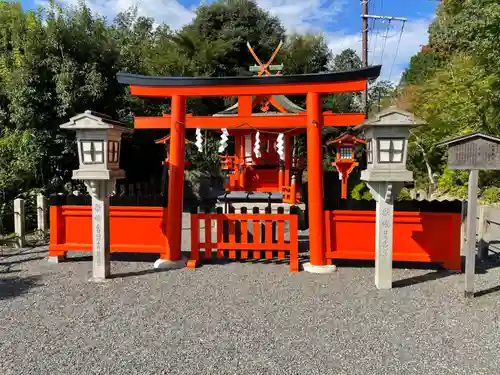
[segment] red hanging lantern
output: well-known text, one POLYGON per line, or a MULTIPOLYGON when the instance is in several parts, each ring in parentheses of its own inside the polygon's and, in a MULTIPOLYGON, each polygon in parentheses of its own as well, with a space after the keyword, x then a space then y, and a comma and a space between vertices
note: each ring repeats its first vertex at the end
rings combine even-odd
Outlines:
POLYGON ((336 144, 336 155, 335 162, 332 163, 336 168, 339 173, 339 176, 342 182, 342 193, 341 195, 342 199, 347 199, 347 184, 348 176, 359 163, 355 159, 355 154, 356 144, 366 144, 366 141, 365 141, 347 133, 334 140, 328 141, 327 145, 336 144))

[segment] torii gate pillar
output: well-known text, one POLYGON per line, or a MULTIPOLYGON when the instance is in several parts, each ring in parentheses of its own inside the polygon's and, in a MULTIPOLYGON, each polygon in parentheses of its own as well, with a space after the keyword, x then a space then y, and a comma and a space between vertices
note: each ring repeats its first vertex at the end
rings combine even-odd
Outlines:
POLYGON ((324 195, 323 176, 322 126, 323 128, 322 102, 319 93, 309 92, 306 99, 307 111, 307 159, 308 181, 308 200, 309 222, 309 234, 310 262, 304 265, 304 270, 313 273, 329 273, 335 271, 335 266, 327 265, 326 261, 325 230, 324 195))
POLYGON ((174 95, 171 102, 170 151, 169 176, 167 217, 165 225, 167 241, 165 251, 154 264, 154 268, 169 268, 171 269, 184 267, 186 262, 182 257, 181 247, 182 237, 182 222, 184 190, 185 131, 186 125, 186 96, 174 95))

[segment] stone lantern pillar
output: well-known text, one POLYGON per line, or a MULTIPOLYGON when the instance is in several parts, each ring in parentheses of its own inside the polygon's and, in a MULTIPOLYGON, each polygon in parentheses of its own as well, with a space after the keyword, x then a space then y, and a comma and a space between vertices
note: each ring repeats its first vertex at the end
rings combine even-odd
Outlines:
POLYGON ((73 171, 73 179, 83 180, 92 199, 92 244, 93 266, 93 279, 98 282, 110 276, 110 237, 109 214, 109 199, 114 191, 117 179, 125 178, 125 173, 119 166, 122 133, 130 133, 134 130, 126 127, 123 123, 112 120, 109 116, 86 110, 84 113, 72 117, 70 121, 60 126, 60 128, 76 131, 76 135, 79 160, 79 169, 73 171))
POLYGON ((378 289, 392 289, 392 256, 393 234, 393 221, 394 201, 406 182, 413 180, 413 173, 406 169, 409 130, 423 122, 415 118, 411 113, 392 107, 383 111, 360 126, 366 138, 367 168, 361 172, 361 179, 366 182, 376 202, 376 230, 375 283, 378 289))

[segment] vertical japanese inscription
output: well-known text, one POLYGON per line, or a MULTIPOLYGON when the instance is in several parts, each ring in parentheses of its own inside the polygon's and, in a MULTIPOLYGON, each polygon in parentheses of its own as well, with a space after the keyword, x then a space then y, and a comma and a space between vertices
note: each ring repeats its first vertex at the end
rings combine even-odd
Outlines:
POLYGON ((392 216, 391 213, 391 209, 388 207, 383 207, 380 212, 380 236, 381 236, 379 244, 380 244, 380 255, 384 257, 388 256, 390 244, 390 233, 392 216))
POLYGON ((94 218, 95 228, 94 240, 95 248, 94 247, 95 254, 93 254, 97 267, 102 265, 103 248, 102 250, 101 246, 101 223, 102 221, 101 202, 94 200, 93 205, 94 218))

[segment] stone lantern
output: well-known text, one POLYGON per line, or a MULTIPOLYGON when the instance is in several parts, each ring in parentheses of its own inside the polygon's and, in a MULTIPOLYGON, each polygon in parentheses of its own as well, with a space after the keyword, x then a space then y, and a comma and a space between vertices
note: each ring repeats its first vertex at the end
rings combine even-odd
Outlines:
POLYGON ((422 120, 416 119, 411 113, 391 107, 379 113, 359 127, 363 132, 366 140, 367 168, 361 172, 361 180, 366 181, 373 197, 376 201, 376 230, 375 283, 378 289, 392 289, 392 258, 394 201, 405 183, 413 180, 413 173, 406 169, 409 133, 411 128, 423 124, 422 120))
POLYGON ((109 198, 114 191, 117 179, 125 178, 125 173, 119 166, 122 134, 134 131, 120 122, 112 120, 109 116, 88 110, 71 118, 70 121, 60 126, 61 129, 75 130, 76 134, 79 162, 79 169, 73 171, 72 179, 83 180, 92 199, 92 223, 93 279, 100 280, 107 278, 110 273, 109 213, 109 198))

